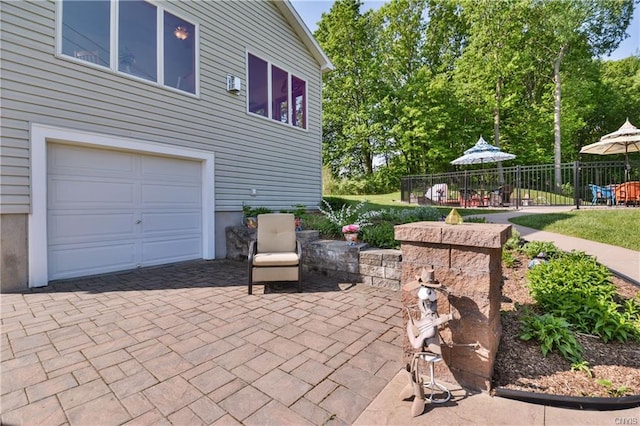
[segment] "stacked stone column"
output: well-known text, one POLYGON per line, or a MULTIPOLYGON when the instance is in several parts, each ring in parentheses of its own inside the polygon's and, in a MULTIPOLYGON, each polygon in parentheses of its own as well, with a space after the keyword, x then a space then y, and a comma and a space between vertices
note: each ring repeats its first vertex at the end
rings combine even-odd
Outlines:
MULTIPOLYGON (((511 225, 465 223, 458 225, 450 225, 440 222, 417 222, 395 226, 395 239, 401 241, 402 261, 401 285, 417 279, 423 269, 434 269, 436 279, 446 287, 448 295, 438 291, 438 314, 443 315, 458 310, 459 317, 449 322, 446 327, 441 329, 443 362, 436 363, 437 380, 459 385, 465 389, 486 391, 490 390, 494 362, 502 331, 500 317, 502 272, 501 261, 502 246, 511 235, 511 225)), ((402 290, 402 302, 408 306, 417 304, 417 293, 402 290)), ((404 352, 407 359, 415 352, 405 335, 404 352)), ((403 329, 406 329, 407 316, 405 312, 403 329)))

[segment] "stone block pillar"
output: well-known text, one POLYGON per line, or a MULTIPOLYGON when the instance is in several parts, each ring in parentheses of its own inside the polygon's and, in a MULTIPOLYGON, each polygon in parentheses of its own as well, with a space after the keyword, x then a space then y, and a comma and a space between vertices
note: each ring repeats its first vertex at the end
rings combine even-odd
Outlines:
MULTIPOLYGON (((402 261, 402 285, 415 280, 422 270, 435 269, 435 278, 447 288, 448 295, 438 292, 438 313, 442 315, 457 311, 460 317, 449 322, 447 327, 441 329, 443 362, 436 363, 436 378, 472 390, 490 391, 494 362, 502 332, 500 316, 502 271, 501 264, 502 247, 511 234, 511 225, 466 223, 458 225, 449 225, 442 222, 417 222, 395 226, 395 239, 401 241, 402 261)), ((402 290, 403 303, 408 306, 417 304, 417 291, 410 292, 402 290)), ((405 335, 404 352, 408 360, 414 350, 405 335)), ((408 318, 404 313, 404 330, 408 318)))

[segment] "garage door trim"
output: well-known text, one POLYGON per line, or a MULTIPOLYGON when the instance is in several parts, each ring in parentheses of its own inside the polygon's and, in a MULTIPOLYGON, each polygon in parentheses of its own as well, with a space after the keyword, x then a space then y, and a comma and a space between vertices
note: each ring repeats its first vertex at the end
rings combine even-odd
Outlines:
POLYGON ((164 155, 172 157, 200 161, 202 166, 202 254, 204 259, 213 259, 215 255, 214 194, 214 154, 211 152, 168 145, 152 142, 38 124, 32 124, 31 129, 31 213, 29 217, 29 287, 39 287, 48 285, 47 224, 47 142, 53 142, 122 150, 146 154, 164 155))

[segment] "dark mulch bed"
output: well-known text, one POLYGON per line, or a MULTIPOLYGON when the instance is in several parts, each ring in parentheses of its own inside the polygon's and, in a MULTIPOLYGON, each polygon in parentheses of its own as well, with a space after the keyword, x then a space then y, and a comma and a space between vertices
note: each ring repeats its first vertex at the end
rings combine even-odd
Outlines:
MULTIPOLYGON (((617 397, 631 395, 640 395, 640 342, 613 342, 605 343, 598 337, 578 334, 577 339, 584 348, 583 358, 589 363, 593 378, 583 371, 571 371, 571 364, 558 353, 554 352, 543 357, 538 343, 531 341, 523 341, 518 336, 520 329, 519 313, 515 308, 515 304, 530 305, 534 303, 527 288, 525 276, 528 259, 520 257, 515 268, 503 267, 504 283, 503 287, 502 318, 503 332, 495 364, 493 380, 495 387, 547 394, 581 397, 617 397)), ((627 298, 634 297, 640 292, 640 288, 614 276, 613 281, 622 297, 627 298)))

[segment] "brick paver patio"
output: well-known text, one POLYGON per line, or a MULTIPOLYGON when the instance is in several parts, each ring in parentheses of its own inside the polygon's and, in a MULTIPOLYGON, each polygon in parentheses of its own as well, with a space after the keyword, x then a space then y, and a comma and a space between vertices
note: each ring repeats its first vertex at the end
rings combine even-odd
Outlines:
POLYGON ((247 296, 246 263, 219 260, 193 262, 59 282, 21 294, 1 295, 1 424, 46 425, 197 424, 296 425, 351 424, 401 368, 402 325, 400 294, 390 290, 344 283, 322 276, 306 274, 304 293, 295 293, 295 285, 264 293, 262 286, 255 286, 253 296, 247 296))

